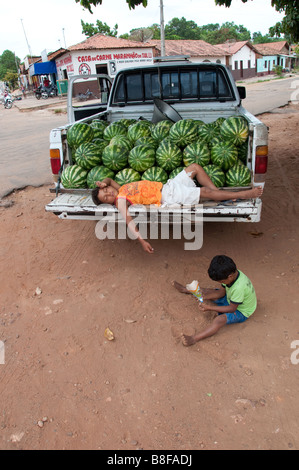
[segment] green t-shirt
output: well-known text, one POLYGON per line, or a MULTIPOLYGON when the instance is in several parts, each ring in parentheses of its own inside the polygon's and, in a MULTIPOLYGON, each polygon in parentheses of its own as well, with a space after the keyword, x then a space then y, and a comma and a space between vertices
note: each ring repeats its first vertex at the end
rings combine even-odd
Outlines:
POLYGON ((242 272, 238 270, 238 276, 234 282, 230 286, 222 284, 226 290, 226 296, 229 303, 235 303, 239 304, 237 308, 244 316, 248 317, 253 314, 256 308, 257 304, 257 300, 255 290, 249 278, 242 272))

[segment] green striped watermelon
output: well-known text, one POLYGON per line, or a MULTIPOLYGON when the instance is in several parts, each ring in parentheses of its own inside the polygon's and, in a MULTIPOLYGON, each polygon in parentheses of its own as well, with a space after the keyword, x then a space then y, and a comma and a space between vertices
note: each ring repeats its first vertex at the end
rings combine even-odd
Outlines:
POLYGON ((160 144, 156 152, 156 159, 157 165, 167 171, 171 171, 180 165, 182 161, 182 152, 180 148, 169 139, 171 138, 165 138, 160 144))
POLYGON ((114 171, 118 171, 126 167, 128 162, 128 156, 129 152, 123 146, 116 144, 110 144, 103 149, 102 157, 102 161, 105 166, 114 171))
POLYGON ((251 173, 248 167, 242 164, 237 163, 228 170, 226 174, 226 185, 229 186, 239 187, 243 186, 247 186, 251 184, 251 173))
POLYGON ((98 119, 94 119, 90 124, 90 125, 93 129, 94 133, 94 138, 103 138, 103 134, 105 129, 108 125, 107 121, 100 120, 98 119))
POLYGON ((97 146, 101 155, 104 149, 108 144, 108 141, 101 138, 97 138, 93 139, 92 143, 97 146))
POLYGON ((102 165, 98 165, 100 166, 96 166, 89 171, 87 177, 87 183, 88 187, 92 189, 96 187, 96 183, 97 181, 101 181, 106 178, 110 178, 114 179, 114 172, 108 168, 102 165))
POLYGON ((123 125, 128 129, 128 127, 132 124, 136 122, 136 120, 134 119, 121 118, 118 122, 123 125))
POLYGON ((146 137, 142 137, 138 138, 136 142, 135 141, 135 146, 142 145, 148 145, 155 149, 158 147, 158 143, 157 142, 153 137, 149 136, 144 136, 146 137))
POLYGON ((88 170, 95 166, 100 164, 102 160, 102 153, 98 146, 91 142, 89 143, 84 143, 80 145, 77 149, 75 153, 75 158, 76 164, 80 166, 84 169, 88 170))
POLYGON ((164 120, 159 122, 152 126, 151 130, 151 134, 154 140, 155 139, 158 143, 160 142, 169 135, 169 132, 173 124, 173 122, 166 120, 164 120))
POLYGON ((155 149, 148 145, 138 145, 131 150, 129 154, 128 160, 130 167, 139 172, 143 172, 155 164, 155 149))
POLYGON ((223 170, 218 166, 213 164, 209 164, 203 168, 212 181, 216 187, 223 187, 225 184, 225 174, 223 170))
POLYGON ((127 128, 122 124, 116 121, 114 122, 113 122, 107 127, 105 129, 103 133, 103 138, 109 141, 110 142, 113 137, 117 135, 124 135, 124 137, 127 133, 127 128))
POLYGON ((180 166, 181 167, 178 167, 173 170, 169 173, 169 179, 173 179, 176 176, 183 170, 184 170, 184 167, 180 166))
POLYGON ((168 179, 168 175, 166 171, 159 167, 155 166, 150 168, 144 172, 141 178, 141 180, 153 181, 160 182, 164 184, 166 183, 168 179))
POLYGON ((246 163, 247 159, 248 149, 248 140, 245 141, 245 142, 241 144, 238 148, 238 156, 241 161, 245 163, 246 163))
POLYGON ((214 123, 208 123, 203 125, 198 128, 198 135, 197 139, 204 142, 209 144, 214 137, 220 132, 218 126, 214 125, 214 123))
POLYGON ((73 165, 65 168, 62 173, 61 178, 61 184, 62 184, 64 188, 68 189, 72 188, 76 189, 77 188, 86 188, 87 184, 87 179, 88 171, 84 169, 78 165, 73 165))
POLYGON ((131 168, 126 168, 124 169, 119 171, 115 176, 115 180, 118 184, 122 186, 122 185, 140 180, 141 178, 140 174, 138 172, 131 168))
POLYGON ((248 137, 249 131, 248 124, 245 118, 241 116, 235 117, 230 117, 226 119, 220 127, 220 132, 224 140, 228 142, 232 143, 236 145, 240 145, 245 142, 248 137))
POLYGON ((236 146, 226 142, 221 143, 223 144, 216 144, 211 147, 211 162, 216 165, 220 167, 224 170, 227 170, 237 162, 238 156, 238 152, 236 146))
POLYGON ((220 127, 223 123, 225 120, 225 118, 224 117, 220 117, 216 119, 217 120, 213 122, 213 124, 220 127))
POLYGON ((132 144, 130 140, 124 135, 116 135, 111 139, 110 144, 118 144, 124 147, 129 151, 132 149, 132 144))
POLYGON ((139 138, 147 136, 151 136, 151 132, 150 123, 147 122, 149 121, 139 121, 133 124, 132 124, 128 127, 127 134, 128 138, 135 144, 135 143, 139 138))
POLYGON ((68 144, 72 149, 76 149, 77 147, 83 143, 92 141, 94 137, 94 133, 93 129, 89 124, 83 123, 75 123, 68 129, 67 134, 67 140, 68 144))
POLYGON ((202 166, 203 166, 207 165, 210 161, 210 150, 208 146, 204 142, 200 141, 196 141, 186 146, 183 152, 183 161, 185 166, 188 166, 193 163, 196 163, 202 166))
POLYGON ((184 147, 193 141, 197 140, 197 133, 199 128, 197 124, 191 119, 187 119, 183 120, 180 120, 173 124, 169 132, 169 138, 172 142, 180 147, 184 147))

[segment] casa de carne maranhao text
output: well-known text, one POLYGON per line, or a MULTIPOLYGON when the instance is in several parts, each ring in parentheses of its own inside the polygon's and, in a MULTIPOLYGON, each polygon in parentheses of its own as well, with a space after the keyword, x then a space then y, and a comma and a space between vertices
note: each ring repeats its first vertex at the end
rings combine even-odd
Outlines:
POLYGON ((156 465, 184 465, 188 467, 192 466, 192 455, 182 454, 153 454, 149 456, 147 454, 144 456, 122 456, 115 454, 107 458, 107 465, 128 465, 132 466, 136 468, 143 464, 156 465))

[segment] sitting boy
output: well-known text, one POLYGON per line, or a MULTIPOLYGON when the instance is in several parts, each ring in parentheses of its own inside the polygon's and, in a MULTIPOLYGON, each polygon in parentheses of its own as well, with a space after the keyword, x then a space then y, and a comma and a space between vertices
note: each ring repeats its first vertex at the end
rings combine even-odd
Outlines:
MULTIPOLYGON (((252 315, 256 309, 257 301, 255 290, 250 280, 242 271, 238 270, 233 260, 227 256, 223 255, 218 255, 213 258, 208 269, 208 274, 211 279, 220 283, 222 287, 215 289, 201 289, 203 296, 203 303, 199 303, 199 307, 201 311, 216 311, 218 315, 209 326, 202 331, 192 336, 182 335, 182 341, 185 346, 190 346, 201 340, 213 335, 226 324, 239 323, 246 321, 252 315), (204 300, 214 300, 214 305, 205 304, 204 300)), ((190 294, 187 288, 174 281, 173 286, 182 293, 190 294)))
POLYGON ((142 238, 136 227, 132 218, 127 211, 128 206, 132 204, 142 204, 146 205, 150 204, 161 205, 161 204, 170 205, 176 204, 189 205, 198 204, 200 200, 212 200, 217 201, 256 198, 261 196, 263 191, 263 187, 253 187, 255 188, 235 192, 230 190, 226 191, 221 190, 215 186, 208 175, 200 165, 193 163, 180 172, 175 178, 168 180, 166 184, 150 181, 139 181, 121 186, 110 178, 106 178, 101 182, 97 182, 97 187, 92 190, 92 197, 94 204, 98 205, 102 203, 113 204, 116 206, 124 218, 130 230, 139 241, 146 252, 153 253, 153 249, 150 244, 142 238), (195 178, 201 187, 197 187, 193 179, 195 178))

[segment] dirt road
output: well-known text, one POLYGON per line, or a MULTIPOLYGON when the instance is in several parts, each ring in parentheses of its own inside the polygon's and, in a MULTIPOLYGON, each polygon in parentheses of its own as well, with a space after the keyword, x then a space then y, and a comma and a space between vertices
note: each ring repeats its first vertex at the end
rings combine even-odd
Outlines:
POLYGON ((2 200, 0 235, 1 288, 0 339, 5 345, 5 364, 0 365, 0 394, 1 398, 0 449, 116 449, 130 450, 253 449, 299 449, 298 407, 299 364, 295 363, 299 355, 290 345, 299 338, 298 316, 299 294, 298 284, 299 248, 298 188, 299 106, 292 105, 278 113, 260 116, 270 129, 270 159, 262 219, 259 224, 205 224, 203 248, 198 252, 183 251, 184 240, 154 240, 155 255, 147 255, 131 240, 98 240, 94 234, 94 222, 62 221, 44 211, 44 205, 50 200, 49 187, 30 188, 14 193, 2 200), (217 252, 230 255, 255 284, 259 302, 257 311, 251 319, 242 324, 224 327, 217 335, 188 348, 182 345, 179 335, 200 329, 212 319, 212 313, 200 315, 194 300, 176 291, 170 286, 173 278, 184 284, 198 278, 203 286, 215 286, 206 273, 209 261, 217 252), (103 336, 106 326, 114 332, 115 340, 110 342, 103 336))

